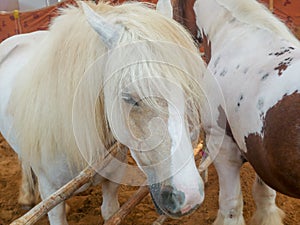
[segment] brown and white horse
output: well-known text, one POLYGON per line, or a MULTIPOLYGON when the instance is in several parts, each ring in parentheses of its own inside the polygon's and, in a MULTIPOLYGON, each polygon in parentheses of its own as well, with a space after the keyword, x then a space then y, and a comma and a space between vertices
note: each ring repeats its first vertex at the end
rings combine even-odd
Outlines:
POLYGON ((198 28, 207 39, 206 49, 209 54, 208 59, 208 69, 217 84, 208 84, 203 81, 210 107, 204 107, 201 112, 202 122, 207 135, 207 144, 209 152, 214 157, 214 164, 218 172, 220 183, 220 209, 215 224, 245 224, 242 213, 243 203, 240 185, 239 170, 244 160, 248 160, 258 174, 253 189, 253 195, 256 203, 257 209, 252 221, 256 224, 282 224, 282 212, 276 207, 275 200, 276 193, 273 189, 290 196, 300 199, 300 54, 300 43, 290 32, 286 26, 273 15, 262 5, 254 0, 179 0, 175 6, 181 9, 174 9, 174 13, 179 12, 186 23, 197 25, 192 28, 192 34, 198 28), (215 93, 216 87, 221 87, 221 96, 215 93), (214 142, 223 142, 218 149, 214 142), (211 113, 212 118, 205 117, 211 113))

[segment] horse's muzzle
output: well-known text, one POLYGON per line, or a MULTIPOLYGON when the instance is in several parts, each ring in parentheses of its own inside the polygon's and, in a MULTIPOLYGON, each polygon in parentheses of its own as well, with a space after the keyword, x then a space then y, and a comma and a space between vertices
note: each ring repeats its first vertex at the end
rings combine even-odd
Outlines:
POLYGON ((168 185, 163 187, 162 188, 160 184, 151 184, 150 189, 151 195, 157 210, 159 214, 165 214, 169 216, 169 217, 178 218, 185 215, 189 214, 195 210, 201 204, 189 205, 185 205, 186 196, 184 195, 186 194, 181 191, 177 190, 173 187, 168 185))
POLYGON ((160 194, 160 206, 161 206, 163 211, 167 212, 169 214, 174 215, 181 214, 181 208, 184 203, 185 198, 185 194, 183 192, 175 190, 172 186, 167 186, 163 188, 162 187, 160 194))

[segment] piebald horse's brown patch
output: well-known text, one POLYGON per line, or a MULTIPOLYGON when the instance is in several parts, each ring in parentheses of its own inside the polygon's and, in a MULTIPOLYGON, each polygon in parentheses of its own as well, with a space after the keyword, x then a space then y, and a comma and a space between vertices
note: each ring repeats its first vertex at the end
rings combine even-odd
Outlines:
POLYGON ((190 32, 193 36, 195 38, 193 39, 198 41, 197 32, 198 34, 198 28, 196 24, 196 16, 194 11, 193 8, 195 1, 196 0, 172 0, 173 11, 174 15, 174 19, 178 22, 186 27, 190 32))
POLYGON ((190 32, 193 36, 195 40, 199 41, 202 45, 204 49, 205 60, 207 64, 208 64, 211 58, 211 44, 207 36, 204 31, 202 31, 202 35, 201 42, 199 39, 197 35, 198 35, 198 30, 199 30, 196 23, 196 16, 193 7, 195 3, 195 0, 172 0, 173 11, 175 20, 185 26, 190 32))
POLYGON ((284 59, 284 61, 280 62, 278 66, 274 68, 276 69, 274 70, 278 70, 278 75, 281 76, 284 70, 285 71, 291 63, 293 59, 292 57, 287 57, 289 58, 284 59))
POLYGON ((236 144, 236 141, 232 133, 232 131, 228 121, 224 110, 220 104, 218 108, 219 115, 217 121, 218 126, 221 128, 225 130, 227 136, 231 137, 234 143, 235 142, 236 144))
MULTIPOLYGON (((291 63, 293 59, 292 57, 287 56, 287 58, 286 58, 278 64, 279 65, 274 68, 275 71, 278 70, 278 74, 280 77, 283 73, 288 67, 291 63)), ((274 53, 269 53, 269 56, 279 57, 280 56, 287 55, 292 54, 290 53, 296 49, 293 47, 286 47, 288 48, 282 47, 281 50, 274 53)))
POLYGON ((263 130, 264 135, 263 137, 256 133, 251 134, 247 137, 245 139, 248 151, 247 151, 246 156, 248 160, 253 166, 261 178, 271 187, 283 193, 292 197, 300 198, 300 174, 296 171, 300 171, 300 94, 297 92, 284 97, 274 106, 267 112, 264 123, 263 130))
POLYGON ((208 65, 211 59, 211 43, 208 38, 204 31, 202 31, 202 45, 204 49, 204 50, 205 61, 208 65))
POLYGON ((284 70, 285 71, 288 67, 289 66, 285 63, 281 63, 276 67, 273 69, 278 70, 278 75, 281 76, 284 70))

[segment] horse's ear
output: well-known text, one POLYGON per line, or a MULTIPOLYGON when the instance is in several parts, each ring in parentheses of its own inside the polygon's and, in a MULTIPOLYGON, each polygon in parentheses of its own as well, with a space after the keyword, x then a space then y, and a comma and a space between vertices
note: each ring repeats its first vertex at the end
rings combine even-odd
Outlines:
POLYGON ((173 17, 173 9, 172 5, 171 0, 158 0, 156 7, 157 8, 155 9, 163 15, 172 19, 173 17))
POLYGON ((91 26, 99 35, 101 39, 107 47, 111 49, 112 48, 116 45, 121 35, 122 27, 119 25, 114 24, 110 22, 104 17, 95 12, 92 8, 85 3, 81 1, 81 6, 88 21, 91 26))

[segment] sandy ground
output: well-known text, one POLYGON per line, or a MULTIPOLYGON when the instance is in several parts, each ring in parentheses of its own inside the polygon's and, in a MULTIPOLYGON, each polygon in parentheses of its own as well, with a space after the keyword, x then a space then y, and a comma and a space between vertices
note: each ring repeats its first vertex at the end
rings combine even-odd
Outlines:
MULTIPOLYGON (((17 203, 19 188, 21 177, 20 168, 16 154, 11 149, 7 143, 3 139, 0 135, 0 225, 8 224, 25 213, 26 211, 20 207, 17 203)), ((68 220, 70 225, 93 225, 104 224, 100 212, 100 207, 102 199, 101 194, 101 189, 98 185, 67 200, 72 209, 68 215, 68 220)), ((218 182, 216 173, 212 165, 209 169, 209 180, 206 186, 206 197, 202 206, 194 213, 179 220, 168 219, 164 224, 169 225, 177 225, 212 224, 216 217, 218 206, 218 182)), ((125 219, 122 223, 124 225, 150 225, 158 216, 154 209, 151 199, 148 195, 125 219)), ((245 164, 242 169, 241 173, 242 179, 242 186, 244 197, 244 215, 247 223, 248 223, 255 209, 255 205, 251 196, 251 189, 254 178, 254 173, 249 164, 245 164)), ((286 212, 285 225, 300 225, 300 200, 291 198, 278 194, 277 202, 280 208, 286 212)), ((138 187, 121 186, 119 194, 120 203, 123 204, 135 191, 138 187)), ((36 224, 43 225, 49 224, 46 216, 36 224)))

